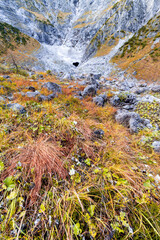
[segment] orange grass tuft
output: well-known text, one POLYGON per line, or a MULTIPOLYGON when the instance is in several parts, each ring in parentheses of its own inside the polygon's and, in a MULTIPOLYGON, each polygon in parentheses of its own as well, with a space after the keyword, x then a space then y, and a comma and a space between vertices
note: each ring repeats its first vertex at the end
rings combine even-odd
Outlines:
POLYGON ((65 179, 67 178, 68 174, 67 170, 64 167, 64 163, 62 159, 63 154, 59 147, 56 145, 55 141, 49 141, 49 139, 48 138, 40 137, 35 143, 31 143, 29 144, 21 150, 20 154, 19 154, 11 160, 10 166, 4 171, 1 177, 1 180, 5 179, 6 177, 14 174, 16 170, 17 163, 20 162, 22 167, 25 174, 26 181, 31 181, 32 177, 35 185, 33 189, 31 190, 30 195, 30 200, 33 204, 36 200, 39 192, 41 188, 42 182, 42 178, 44 175, 49 177, 51 179, 52 174, 57 174, 60 178, 65 179))

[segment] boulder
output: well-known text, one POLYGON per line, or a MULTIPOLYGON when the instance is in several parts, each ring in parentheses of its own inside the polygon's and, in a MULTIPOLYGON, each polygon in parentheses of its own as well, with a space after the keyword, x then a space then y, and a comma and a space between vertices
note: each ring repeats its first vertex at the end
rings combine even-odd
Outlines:
POLYGON ((56 95, 57 94, 53 93, 47 96, 47 100, 49 101, 56 97, 56 95))
POLYGON ((38 99, 40 102, 45 101, 49 101, 56 97, 56 94, 54 93, 51 94, 47 96, 43 95, 42 94, 38 96, 38 99))
POLYGON ((135 82, 131 80, 126 80, 121 83, 120 84, 119 89, 122 91, 128 91, 132 88, 135 87, 135 82))
POLYGON ((139 87, 147 87, 147 84, 145 83, 141 83, 140 82, 139 87))
POLYGON ((98 96, 97 96, 93 98, 93 102, 97 105, 100 106, 104 106, 104 99, 102 97, 98 96))
POLYGON ((111 105, 115 106, 116 107, 121 107, 127 105, 134 105, 137 101, 137 99, 135 95, 128 93, 121 93, 118 95, 113 96, 110 100, 111 105))
POLYGON ((87 79, 87 83, 88 81, 89 85, 95 85, 97 89, 98 87, 99 89, 100 85, 99 82, 96 80, 100 80, 99 79, 101 75, 102 74, 95 74, 97 75, 92 74, 91 73, 87 79))
POLYGON ((159 85, 152 87, 151 91, 152 90, 154 92, 160 92, 160 85, 159 85))
POLYGON ((48 100, 47 96, 46 96, 42 94, 38 96, 39 103, 40 102, 47 101, 48 100))
POLYGON ((97 103, 96 104, 96 105, 101 106, 105 106, 103 105, 107 102, 107 98, 106 94, 100 94, 100 95, 93 98, 93 102, 97 103))
POLYGON ((12 93, 11 93, 7 95, 7 99, 10 101, 13 101, 14 99, 14 97, 12 93))
POLYGON ((7 108, 11 109, 11 110, 19 112, 20 114, 24 114, 26 111, 26 109, 21 105, 17 103, 10 103, 12 104, 7 104, 7 108))
POLYGON ((96 96, 97 90, 96 85, 89 85, 83 90, 82 95, 83 97, 88 96, 92 96, 92 98, 95 94, 96 96))
POLYGON ((116 116, 116 121, 118 122, 124 126, 130 129, 130 132, 135 133, 136 133, 141 129, 145 128, 150 123, 144 119, 141 118, 138 113, 126 111, 127 110, 118 110, 116 116))
POLYGON ((100 139, 103 138, 104 134, 104 131, 102 129, 98 129, 93 132, 93 136, 100 139))
POLYGON ((148 87, 140 87, 142 88, 137 88, 134 93, 136 94, 140 94, 145 92, 150 89, 146 88, 148 87))
POLYGON ((27 91, 26 96, 30 98, 34 98, 38 95, 41 94, 37 91, 33 92, 28 92, 27 91))
POLYGON ((52 82, 49 82, 45 83, 42 87, 46 88, 48 91, 51 91, 55 93, 61 93, 62 91, 61 87, 57 84, 52 82))
POLYGON ((36 91, 35 87, 31 86, 30 87, 29 85, 28 90, 35 92, 36 91))

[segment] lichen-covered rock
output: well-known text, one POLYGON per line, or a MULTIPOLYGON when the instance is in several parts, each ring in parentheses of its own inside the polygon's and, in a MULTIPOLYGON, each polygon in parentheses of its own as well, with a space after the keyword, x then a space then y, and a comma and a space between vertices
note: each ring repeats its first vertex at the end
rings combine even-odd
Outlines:
POLYGON ((137 100, 136 96, 127 92, 123 92, 125 93, 121 93, 118 95, 113 96, 110 100, 111 105, 116 106, 114 107, 119 107, 127 105, 134 105, 137 101, 137 100))

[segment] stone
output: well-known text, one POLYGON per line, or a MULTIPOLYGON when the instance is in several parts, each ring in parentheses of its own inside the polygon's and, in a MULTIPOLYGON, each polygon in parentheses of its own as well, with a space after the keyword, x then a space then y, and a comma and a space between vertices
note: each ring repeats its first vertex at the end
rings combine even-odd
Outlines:
POLYGON ((129 93, 125 93, 125 91, 123 94, 121 93, 118 95, 113 96, 110 100, 111 105, 116 106, 114 107, 119 107, 127 105, 134 105, 137 101, 137 99, 135 95, 129 93))
POLYGON ((123 125, 124 126, 130 129, 130 132, 135 133, 137 133, 139 130, 144 128, 145 127, 145 123, 143 119, 140 117, 138 113, 126 111, 127 110, 118 110, 116 116, 116 121, 123 125))
POLYGON ((47 101, 48 100, 47 96, 46 96, 42 94, 38 96, 39 103, 40 102, 47 101))
POLYGON ((96 104, 96 105, 101 106, 103 107, 105 103, 106 101, 107 103, 107 98, 106 94, 100 94, 100 95, 93 98, 93 102, 97 103, 96 104))
POLYGON ((78 84, 82 86, 86 85, 86 81, 84 79, 83 81, 79 81, 78 84))
POLYGON ((83 97, 88 96, 92 96, 92 98, 95 94, 96 96, 97 90, 97 89, 95 85, 89 85, 83 90, 82 95, 83 97))
POLYGON ((87 80, 90 86, 91 85, 95 85, 97 89, 98 87, 99 89, 100 85, 99 82, 96 80, 100 80, 99 79, 101 75, 102 74, 95 74, 97 75, 91 74, 90 74, 87 79, 87 80))
POLYGON ((56 97, 56 95, 57 94, 53 93, 47 96, 47 100, 49 101, 56 97))
POLYGON ((139 87, 147 87, 147 84, 146 83, 143 83, 139 84, 139 87))
POLYGON ((12 93, 10 93, 7 97, 7 98, 9 101, 13 101, 14 99, 14 97, 12 93))
POLYGON ((120 84, 119 89, 122 91, 128 91, 132 88, 135 87, 135 82, 130 80, 131 81, 126 80, 124 81, 120 84))
POLYGON ((151 91, 152 90, 154 92, 160 92, 160 85, 159 85, 152 87, 151 91))
POLYGON ((41 87, 47 88, 49 92, 50 91, 51 91, 55 93, 62 93, 62 89, 61 88, 58 84, 52 82, 48 82, 46 83, 41 87))
POLYGON ((103 138, 104 134, 104 131, 102 129, 98 129, 93 132, 94 137, 98 138, 102 139, 100 138, 103 138))
POLYGON ((35 92, 36 91, 35 87, 31 86, 30 87, 29 85, 28 90, 35 92))
POLYGON ((26 109, 21 105, 17 103, 10 103, 12 104, 7 104, 7 108, 8 108, 14 111, 20 112, 20 114, 24 114, 26 111, 26 109))
POLYGON ((53 93, 51 94, 47 95, 49 96, 42 95, 42 94, 38 96, 38 99, 40 102, 45 101, 50 101, 57 96, 55 95, 57 94, 53 93))
POLYGON ((98 96, 103 98, 106 103, 107 99, 107 95, 104 93, 103 93, 98 96))
POLYGON ((28 92, 26 93, 27 97, 31 98, 35 98, 36 96, 40 94, 39 91, 34 91, 36 92, 28 92))
POLYGON ((140 94, 145 92, 150 89, 146 88, 148 87, 140 87, 142 88, 137 88, 134 93, 136 94, 140 94))
POLYGON ((152 144, 152 146, 155 152, 156 152, 160 153, 160 141, 154 141, 152 144))
POLYGON ((102 97, 98 96, 97 96, 93 98, 93 102, 97 105, 100 106, 104 106, 104 99, 102 97))
POLYGON ((99 80, 100 79, 102 75, 100 74, 93 74, 92 77, 97 80, 99 80))
POLYGON ((8 75, 4 75, 3 78, 6 79, 10 79, 10 76, 8 75))

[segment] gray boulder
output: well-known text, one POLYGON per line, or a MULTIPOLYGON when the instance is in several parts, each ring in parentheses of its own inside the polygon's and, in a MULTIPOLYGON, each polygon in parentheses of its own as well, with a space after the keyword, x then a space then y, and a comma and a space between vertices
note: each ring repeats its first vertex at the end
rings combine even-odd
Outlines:
POLYGON ((58 84, 52 82, 49 82, 45 83, 42 87, 46 88, 48 91, 51 91, 55 93, 62 93, 62 89, 61 88, 58 84))
POLYGON ((146 88, 148 87, 142 87, 140 88, 139 88, 135 90, 135 94, 140 94, 145 92, 150 89, 146 88))
POLYGON ((121 107, 127 105, 134 105, 137 101, 137 99, 135 95, 128 93, 121 93, 121 94, 113 96, 110 100, 111 105, 115 106, 116 107, 121 107))
POLYGON ((141 83, 140 82, 139 87, 147 87, 147 84, 145 83, 141 83))
POLYGON ((53 93, 47 96, 47 100, 49 101, 56 97, 56 95, 57 94, 53 93))
POLYGON ((101 74, 97 74, 93 75, 95 74, 90 74, 88 78, 87 79, 87 83, 90 85, 96 85, 96 88, 99 88, 100 86, 99 82, 96 80, 99 80, 101 76, 101 74))
POLYGON ((26 96, 30 98, 34 98, 38 95, 41 94, 37 91, 33 92, 28 92, 27 91, 26 96))
POLYGON ((92 96, 92 98, 95 94, 96 96, 97 90, 96 85, 89 85, 83 90, 82 95, 83 97, 88 96, 92 96))
POLYGON ((40 102, 45 101, 49 101, 56 97, 56 94, 54 93, 51 94, 47 96, 43 95, 42 94, 38 96, 38 99, 40 102))
POLYGON ((94 101, 96 105, 101 106, 103 107, 106 102, 107 102, 107 98, 106 94, 100 94, 100 95, 93 98, 93 103, 94 101))
POLYGON ((154 141, 152 144, 152 146, 155 152, 156 152, 160 153, 160 141, 154 141))
POLYGON ((97 96, 93 98, 93 102, 97 105, 100 106, 104 106, 104 99, 102 97, 98 96, 97 96))
POLYGON ((46 101, 48 100, 47 96, 46 96, 42 94, 38 96, 38 98, 39 102, 46 101))
POLYGON ((7 104, 7 108, 11 109, 11 110, 19 112, 20 114, 24 114, 26 111, 26 109, 21 105, 17 103, 10 103, 12 104, 7 104))
POLYGON ((154 92, 160 92, 160 85, 159 85, 152 87, 151 91, 152 90, 154 92))
POLYGON ((118 110, 116 116, 116 121, 123 125, 124 126, 130 129, 130 132, 135 133, 137 133, 139 130, 144 128, 147 127, 148 121, 147 122, 139 116, 139 114, 134 112, 130 112, 125 110, 118 110))

